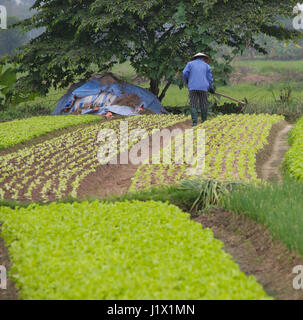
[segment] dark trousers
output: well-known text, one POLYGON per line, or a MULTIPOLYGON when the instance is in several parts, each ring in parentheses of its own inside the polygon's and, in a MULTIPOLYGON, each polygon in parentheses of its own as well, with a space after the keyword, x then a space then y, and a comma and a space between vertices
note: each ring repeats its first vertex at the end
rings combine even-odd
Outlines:
POLYGON ((189 91, 190 104, 192 120, 193 120, 193 125, 196 126, 198 122, 198 113, 199 107, 201 112, 202 122, 203 122, 207 120, 207 114, 209 102, 208 101, 208 92, 204 91, 193 90, 189 91))

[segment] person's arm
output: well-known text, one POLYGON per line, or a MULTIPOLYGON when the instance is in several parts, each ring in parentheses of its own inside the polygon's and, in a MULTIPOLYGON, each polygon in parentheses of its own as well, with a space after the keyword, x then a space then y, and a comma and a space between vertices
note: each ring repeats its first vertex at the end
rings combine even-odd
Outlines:
POLYGON ((188 83, 190 72, 190 63, 188 63, 183 71, 183 78, 186 84, 188 83))
POLYGON ((213 78, 212 71, 211 67, 208 67, 207 73, 207 77, 209 84, 209 92, 214 93, 213 78))

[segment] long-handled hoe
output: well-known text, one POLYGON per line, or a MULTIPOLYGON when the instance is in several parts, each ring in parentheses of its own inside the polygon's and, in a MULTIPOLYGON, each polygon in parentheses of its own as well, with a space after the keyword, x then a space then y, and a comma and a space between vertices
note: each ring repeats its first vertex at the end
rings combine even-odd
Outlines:
POLYGON ((247 105, 248 103, 248 101, 245 97, 245 100, 243 101, 236 99, 221 93, 216 92, 213 94, 224 97, 231 100, 240 103, 238 104, 247 105))

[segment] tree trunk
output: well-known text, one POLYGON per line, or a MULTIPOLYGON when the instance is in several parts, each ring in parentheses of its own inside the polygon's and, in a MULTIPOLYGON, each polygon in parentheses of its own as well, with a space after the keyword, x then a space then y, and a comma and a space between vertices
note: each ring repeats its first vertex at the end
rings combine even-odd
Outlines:
POLYGON ((162 102, 162 101, 165 96, 165 95, 171 84, 171 82, 168 82, 165 86, 161 93, 159 97, 160 102, 162 102))
POLYGON ((159 93, 159 89, 160 81, 158 80, 150 79, 150 89, 149 89, 152 93, 158 97, 159 93))
POLYGON ((157 96, 161 103, 165 95, 171 84, 171 82, 168 82, 165 86, 160 95, 160 83, 162 83, 158 80, 150 79, 150 87, 149 91, 150 91, 155 95, 157 96))

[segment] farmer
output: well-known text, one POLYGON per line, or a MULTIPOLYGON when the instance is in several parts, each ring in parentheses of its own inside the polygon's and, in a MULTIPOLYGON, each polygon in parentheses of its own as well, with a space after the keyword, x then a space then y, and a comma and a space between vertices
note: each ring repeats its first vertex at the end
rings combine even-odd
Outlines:
POLYGON ((197 126, 198 122, 198 107, 200 106, 202 121, 203 122, 207 120, 208 102, 208 92, 214 94, 213 80, 212 71, 211 67, 208 65, 210 61, 210 57, 203 53, 199 53, 192 57, 191 62, 188 63, 183 71, 183 78, 187 85, 188 85, 190 102, 191 113, 193 124, 193 126, 197 126))

